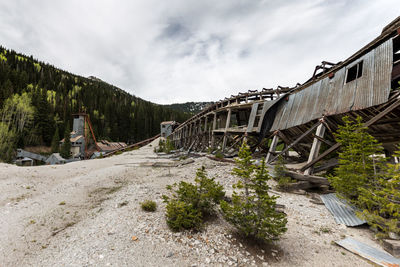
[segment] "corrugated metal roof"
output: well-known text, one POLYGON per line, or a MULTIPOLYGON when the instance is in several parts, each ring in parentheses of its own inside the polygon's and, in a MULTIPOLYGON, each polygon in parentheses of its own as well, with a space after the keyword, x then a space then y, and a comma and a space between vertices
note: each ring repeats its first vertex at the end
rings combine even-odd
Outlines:
POLYGON ((337 197, 335 193, 330 194, 326 194, 320 196, 325 205, 334 217, 335 221, 339 224, 344 224, 347 226, 359 226, 367 222, 358 218, 355 213, 356 209, 351 206, 344 200, 337 197))
POLYGON ((336 242, 339 245, 350 251, 367 259, 381 266, 400 267, 400 259, 398 259, 386 252, 375 248, 360 242, 350 237, 344 239, 336 242))
POLYGON ((379 46, 356 60, 338 70, 332 78, 326 77, 299 91, 296 91, 290 95, 288 102, 282 101, 278 109, 271 131, 286 129, 303 124, 326 115, 339 114, 354 110, 364 109, 373 106, 385 103, 388 99, 390 91, 391 81, 392 64, 393 58, 392 39, 388 39, 379 46), (363 67, 362 76, 345 84, 346 71, 357 64, 363 60, 363 67))

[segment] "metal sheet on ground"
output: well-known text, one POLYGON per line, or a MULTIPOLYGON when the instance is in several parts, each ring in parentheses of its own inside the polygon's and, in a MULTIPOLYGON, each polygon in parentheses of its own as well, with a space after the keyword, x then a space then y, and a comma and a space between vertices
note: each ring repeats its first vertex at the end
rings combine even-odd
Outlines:
POLYGON ((356 209, 350 205, 344 200, 337 197, 335 193, 328 194, 322 195, 321 194, 321 198, 327 208, 331 213, 334 217, 335 221, 339 224, 344 224, 347 226, 356 226, 361 225, 367 222, 358 218, 355 213, 356 209))
POLYGON ((382 250, 379 250, 349 237, 348 237, 340 241, 336 241, 337 244, 352 252, 365 258, 381 266, 400 267, 400 259, 394 257, 388 253, 382 250))

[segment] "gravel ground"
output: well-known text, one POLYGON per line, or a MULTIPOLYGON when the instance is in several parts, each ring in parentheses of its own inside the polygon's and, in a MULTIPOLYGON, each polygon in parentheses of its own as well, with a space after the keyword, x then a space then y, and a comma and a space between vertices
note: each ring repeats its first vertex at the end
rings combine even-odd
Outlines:
POLYGON ((161 195, 167 193, 166 185, 183 180, 193 182, 196 169, 204 165, 209 175, 224 185, 228 194, 232 193, 232 184, 236 182, 236 178, 230 175, 233 164, 216 162, 204 157, 194 159, 193 163, 175 167, 153 167, 146 163, 165 163, 173 161, 165 157, 157 157, 152 150, 157 141, 140 149, 109 158, 78 162, 57 166, 19 167, 0 163, 0 266, 247 266, 251 265, 264 266, 370 266, 369 262, 337 246, 333 242, 352 235, 357 239, 379 248, 368 228, 349 228, 336 224, 325 206, 311 203, 309 196, 277 192, 280 197, 277 202, 285 205, 285 211, 288 216, 288 230, 279 241, 273 244, 261 246, 241 239, 230 225, 225 222, 219 215, 207 222, 202 232, 173 233, 167 227, 164 216, 165 208, 161 195), (143 212, 139 204, 146 199, 156 200, 158 207, 156 212, 143 212))

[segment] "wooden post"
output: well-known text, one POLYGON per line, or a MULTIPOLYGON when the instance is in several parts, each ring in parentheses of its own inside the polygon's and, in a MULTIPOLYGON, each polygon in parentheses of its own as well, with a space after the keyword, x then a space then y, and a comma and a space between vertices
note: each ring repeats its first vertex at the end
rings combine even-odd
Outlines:
MULTIPOLYGON (((307 163, 309 163, 311 162, 318 156, 321 144, 321 142, 318 138, 314 138, 307 163)), ((317 128, 316 132, 316 136, 322 138, 324 135, 326 127, 325 126, 322 122, 317 128)), ((311 175, 313 172, 313 168, 312 166, 305 170, 304 174, 307 175, 311 175)))
POLYGON ((217 114, 215 111, 214 115, 212 129, 211 144, 211 148, 214 149, 215 147, 215 135, 214 130, 216 129, 217 119, 217 114))
POLYGON ((209 146, 209 144, 207 136, 207 128, 208 118, 209 117, 205 116, 204 126, 203 135, 203 146, 202 148, 203 150, 209 146))
POLYGON ((223 139, 222 150, 224 152, 226 146, 227 140, 227 131, 230 125, 231 111, 230 107, 228 110, 228 114, 226 120, 224 135, 223 139))
POLYGON ((269 151, 266 157, 266 163, 270 163, 269 162, 272 158, 274 155, 275 150, 276 152, 276 147, 279 141, 279 137, 277 132, 276 132, 272 140, 271 145, 269 149, 269 151))

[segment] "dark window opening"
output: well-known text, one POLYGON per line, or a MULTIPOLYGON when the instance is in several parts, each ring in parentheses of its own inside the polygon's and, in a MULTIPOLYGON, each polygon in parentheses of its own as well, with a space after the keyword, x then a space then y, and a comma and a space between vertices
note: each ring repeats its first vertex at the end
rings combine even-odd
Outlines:
POLYGON ((361 61, 355 65, 347 70, 346 83, 348 83, 356 79, 361 77, 362 76, 363 66, 363 61, 361 61))

